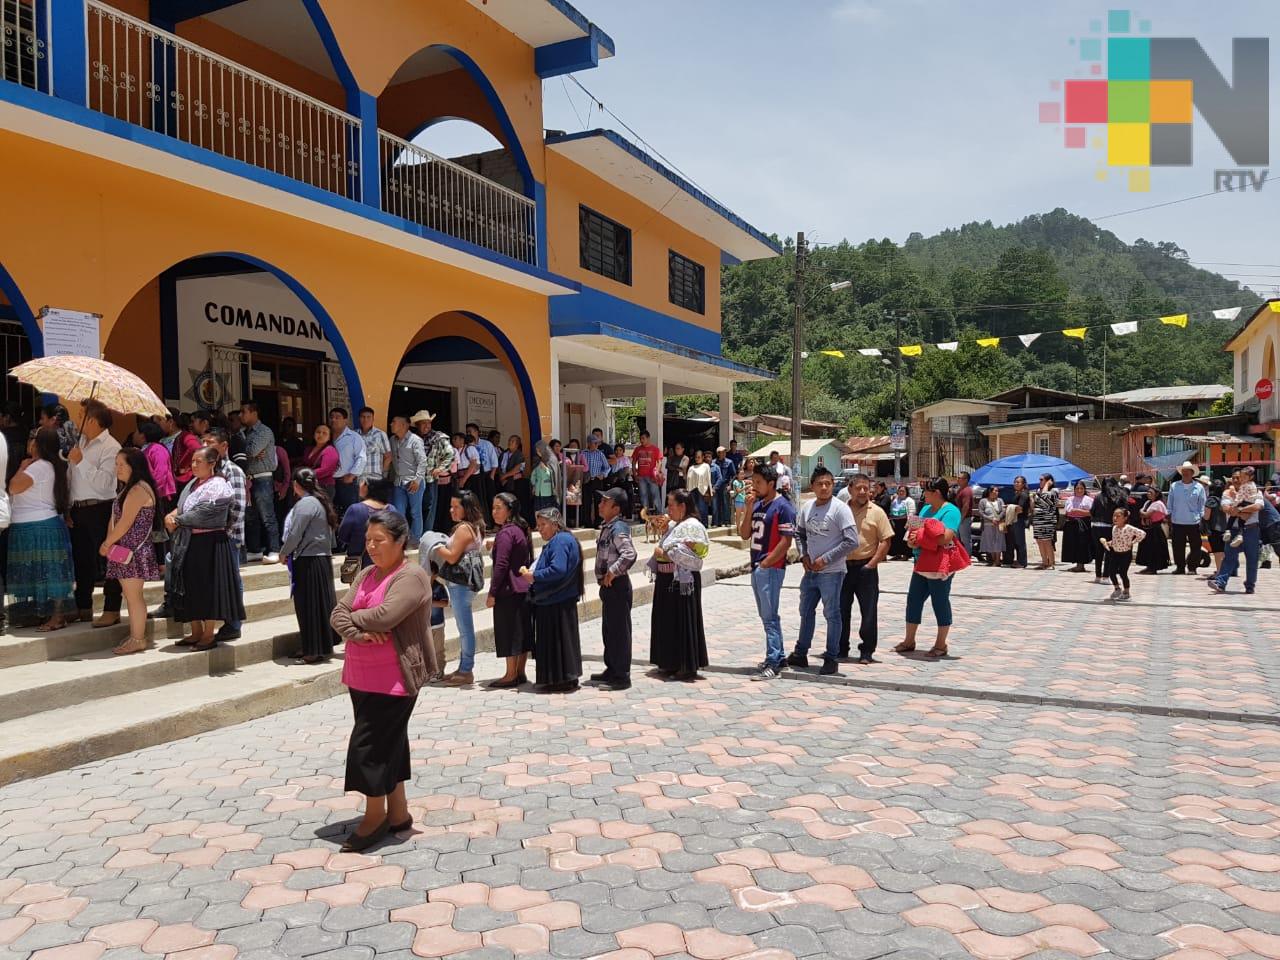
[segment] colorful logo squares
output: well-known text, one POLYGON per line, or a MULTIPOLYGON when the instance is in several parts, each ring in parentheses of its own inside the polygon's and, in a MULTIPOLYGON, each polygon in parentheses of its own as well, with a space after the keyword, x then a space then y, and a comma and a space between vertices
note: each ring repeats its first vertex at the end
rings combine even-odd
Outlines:
POLYGON ((1193 119, 1193 89, 1191 80, 1069 80, 1064 82, 1064 121, 1070 124, 1114 123, 1167 123, 1190 124, 1193 119))

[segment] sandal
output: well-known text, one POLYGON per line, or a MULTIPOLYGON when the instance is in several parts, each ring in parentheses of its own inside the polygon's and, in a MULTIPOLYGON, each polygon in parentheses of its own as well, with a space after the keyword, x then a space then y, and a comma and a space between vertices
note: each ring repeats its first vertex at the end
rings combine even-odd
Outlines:
POLYGON ((41 624, 35 628, 37 632, 48 633, 64 629, 68 626, 68 621, 63 621, 55 624, 51 622, 46 622, 41 624))
POLYGON ((207 642, 193 643, 189 645, 189 649, 194 652, 205 652, 210 650, 217 646, 219 642, 215 636, 207 642))
POLYGON ((900 654, 910 653, 916 650, 916 646, 914 642, 909 643, 904 641, 893 648, 893 651, 900 654))
POLYGON ((940 647, 936 645, 926 652, 926 656, 933 659, 940 659, 948 657, 948 647, 944 645, 940 647))
POLYGON ((181 647, 191 647, 195 646, 197 641, 191 636, 186 636, 176 641, 175 640, 175 645, 181 647))
POLYGON ((113 655, 129 655, 144 652, 148 647, 148 642, 146 636, 139 638, 129 638, 125 641, 117 646, 112 651, 113 655))

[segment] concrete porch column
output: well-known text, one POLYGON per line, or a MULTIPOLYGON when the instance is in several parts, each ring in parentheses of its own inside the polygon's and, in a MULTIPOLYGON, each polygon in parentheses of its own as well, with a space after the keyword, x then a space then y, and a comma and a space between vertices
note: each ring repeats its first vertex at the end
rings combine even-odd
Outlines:
POLYGON ((650 436, 651 443, 665 453, 665 447, 663 433, 664 389, 664 382, 661 376, 646 378, 646 426, 650 436))
POLYGON ((730 442, 734 439, 733 396, 733 385, 731 383, 726 390, 719 393, 719 445, 728 449, 730 442))
POLYGON ((564 442, 568 439, 561 436, 561 424, 562 412, 560 370, 560 361, 554 337, 551 342, 550 359, 550 400, 548 441, 554 438, 564 442))

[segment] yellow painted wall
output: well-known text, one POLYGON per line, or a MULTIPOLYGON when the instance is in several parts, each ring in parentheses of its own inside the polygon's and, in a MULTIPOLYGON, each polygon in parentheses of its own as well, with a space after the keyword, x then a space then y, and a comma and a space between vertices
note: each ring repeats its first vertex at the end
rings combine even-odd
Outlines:
POLYGON ((501 99, 538 182, 546 180, 543 167, 542 84, 534 69, 534 49, 465 0, 377 0, 378 16, 371 17, 367 6, 354 0, 319 0, 360 89, 379 97, 402 64, 416 52, 431 45, 448 45, 463 51, 481 68, 501 99))
POLYGON ((704 328, 720 331, 720 248, 659 214, 656 210, 618 189, 554 151, 546 151, 547 187, 548 260, 551 271, 618 297, 704 328), (579 267, 579 208, 582 203, 632 230, 632 283, 628 286, 579 267), (668 260, 669 248, 703 265, 706 273, 705 314, 699 314, 669 303, 668 260))
POLYGON ((441 314, 467 310, 489 319, 509 337, 533 381, 544 432, 550 429, 550 353, 546 298, 391 247, 84 154, 0 131, 0 174, 7 182, 24 184, 0 208, 0 259, 29 303, 44 303, 100 313, 106 358, 138 370, 159 393, 159 307, 150 290, 161 271, 185 259, 214 252, 236 252, 260 258, 299 280, 332 316, 360 374, 366 403, 385 411, 402 354, 423 336, 423 327, 441 314))

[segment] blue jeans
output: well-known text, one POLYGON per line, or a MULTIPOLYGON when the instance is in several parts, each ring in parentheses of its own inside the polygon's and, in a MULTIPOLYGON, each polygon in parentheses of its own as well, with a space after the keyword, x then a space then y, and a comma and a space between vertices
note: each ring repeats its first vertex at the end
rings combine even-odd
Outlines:
POLYGON ((410 533, 410 546, 417 545, 421 538, 423 531, 423 518, 424 514, 423 503, 425 489, 429 488, 434 490, 434 484, 424 484, 420 483, 417 492, 410 491, 407 486, 394 486, 392 493, 392 504, 409 521, 410 533))
POLYGON ((825 659, 838 660, 843 619, 840 605, 842 588, 845 575, 845 563, 839 562, 820 573, 805 572, 800 585, 800 623, 795 652, 805 656, 810 649, 816 626, 816 611, 820 599, 827 627, 825 659))
POLYGON ((940 579, 927 578, 917 573, 913 573, 910 581, 906 602, 906 623, 919 625, 921 622, 925 600, 930 598, 938 627, 950 627, 952 623, 952 613, 950 601, 952 578, 940 579))
POLYGON ((281 541, 275 509, 275 492, 272 478, 268 476, 252 478, 250 491, 251 501, 248 511, 246 541, 253 548, 252 553, 265 552, 278 553, 281 541))
POLYGON ((1225 548, 1221 571, 1215 579, 1220 586, 1225 588, 1231 578, 1238 573, 1240 553, 1244 553, 1246 561, 1246 572, 1244 586, 1246 591, 1252 592, 1256 586, 1260 547, 1260 524, 1254 524, 1243 527, 1244 544, 1240 547, 1231 547, 1229 539, 1225 548))
POLYGON ((752 586, 759 616, 764 628, 766 647, 766 662, 776 668, 781 666, 785 658, 779 608, 781 592, 785 576, 785 568, 774 568, 756 567, 751 574, 752 586))
POLYGON ((349 483, 344 482, 344 478, 336 478, 333 506, 340 519, 347 508, 360 500, 359 485, 358 478, 349 483))
POLYGON ((659 513, 663 512, 661 487, 654 479, 641 477, 639 481, 641 505, 652 512, 659 513))
POLYGON ((445 583, 451 607, 460 635, 460 657, 458 671, 465 673, 473 672, 476 648, 476 641, 473 621, 472 602, 477 593, 461 585, 453 583, 445 583))

